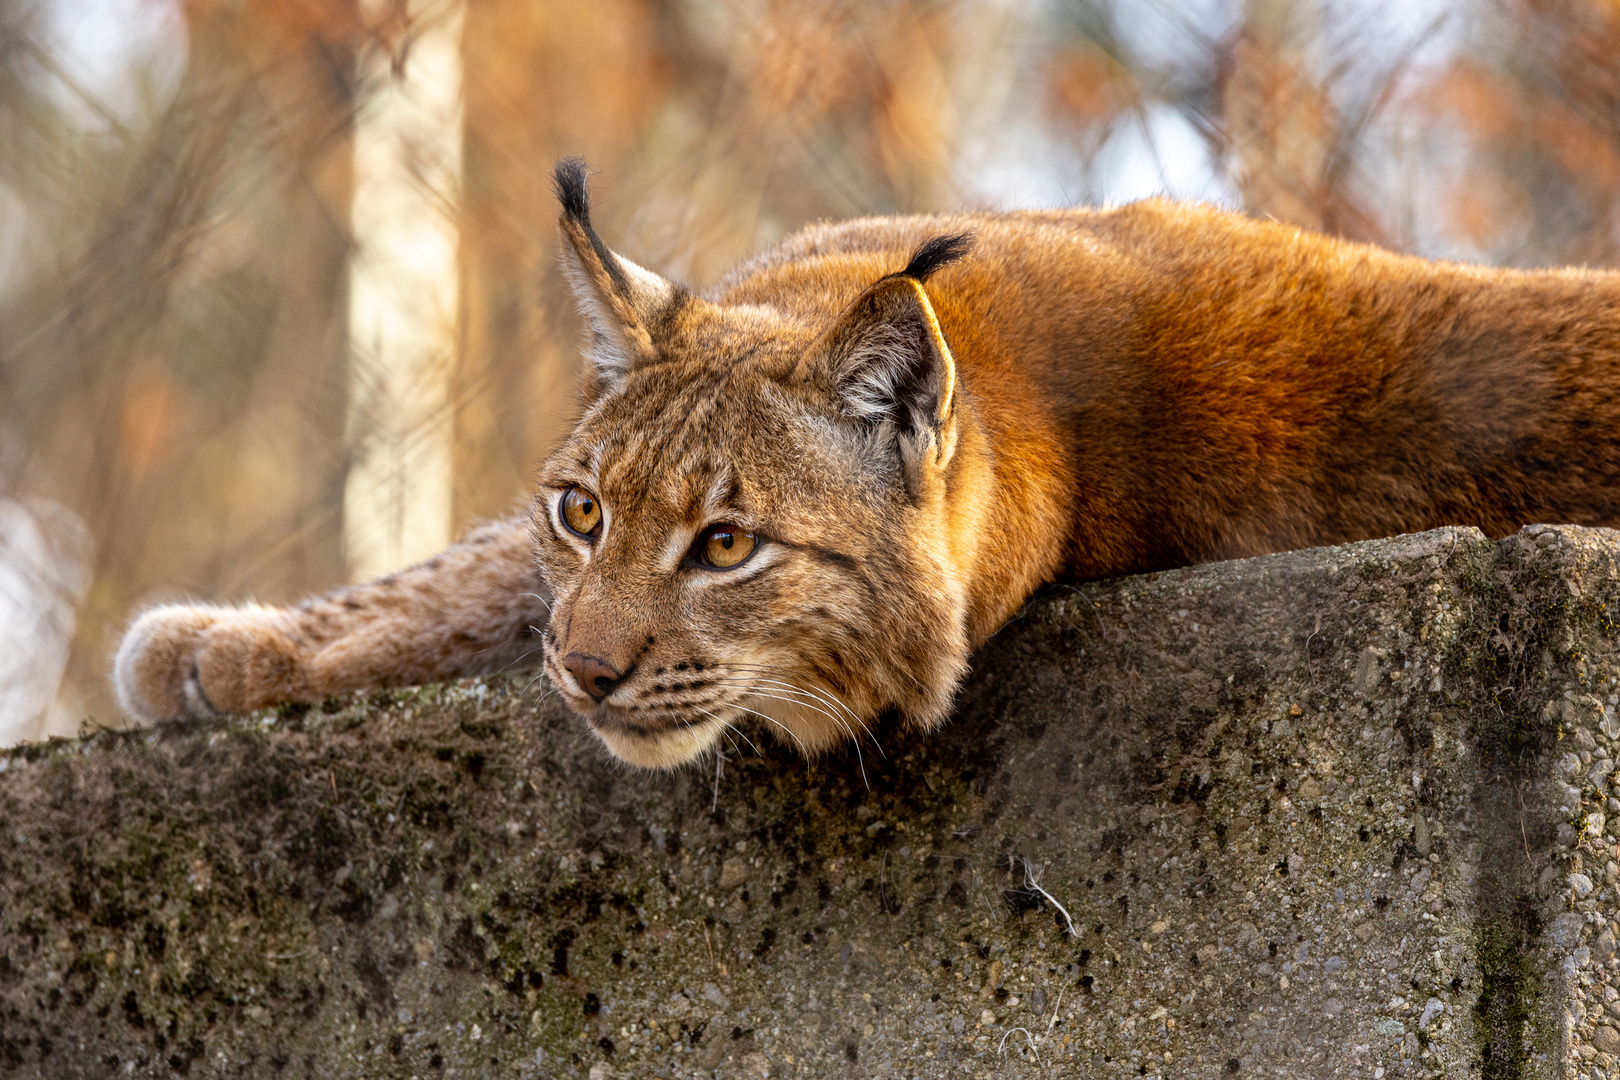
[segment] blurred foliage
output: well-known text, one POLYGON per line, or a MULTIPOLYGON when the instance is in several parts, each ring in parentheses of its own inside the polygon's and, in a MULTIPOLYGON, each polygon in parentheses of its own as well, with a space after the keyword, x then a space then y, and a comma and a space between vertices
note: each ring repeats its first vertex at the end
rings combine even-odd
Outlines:
MULTIPOLYGON (((696 286, 806 221, 870 213, 1120 198, 1160 187, 1224 199, 1254 213, 1420 253, 1521 265, 1620 261, 1620 3, 1615 0, 1454 0, 1413 19, 1410 5, 1314 0, 1252 0, 1236 5, 1113 0, 466 0, 461 339, 452 397, 457 523, 506 512, 573 410, 577 327, 556 266, 548 170, 558 155, 582 152, 598 170, 598 226, 620 251, 696 286)), ((399 2, 361 9, 353 0, 191 0, 175 12, 171 43, 131 62, 111 88, 87 85, 66 60, 45 0, 0 0, 0 499, 52 501, 83 521, 94 551, 53 726, 118 721, 105 681, 110 651, 132 606, 173 595, 282 602, 343 579, 342 485, 352 453, 346 371, 348 221, 358 48, 409 49, 413 25, 399 2)))
POLYGON ((1519 265, 1574 264, 1615 265, 1620 256, 1620 3, 1615 0, 1501 0, 1482 11, 1465 49, 1430 81, 1431 92, 1420 105, 1432 125, 1456 124, 1467 149, 1467 167, 1451 178, 1446 194, 1447 223, 1492 261, 1519 265))

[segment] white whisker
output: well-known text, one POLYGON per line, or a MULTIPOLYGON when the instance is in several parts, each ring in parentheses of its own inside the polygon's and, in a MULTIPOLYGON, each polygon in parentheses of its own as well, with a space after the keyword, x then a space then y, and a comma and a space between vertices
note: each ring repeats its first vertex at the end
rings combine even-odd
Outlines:
POLYGON ((710 712, 700 707, 694 707, 700 712, 722 725, 722 729, 734 731, 748 743, 756 756, 763 757, 757 747, 747 735, 733 724, 710 712))
POLYGON ((850 727, 842 718, 801 700, 784 697, 760 687, 750 687, 735 683, 727 683, 731 686, 760 697, 802 707, 808 707, 826 717, 843 730, 848 736, 857 754, 858 766, 864 783, 870 791, 870 783, 864 768, 864 760, 859 741, 850 727))
MULTIPOLYGON (((837 708, 850 717, 866 736, 870 738, 882 757, 886 757, 881 744, 862 718, 830 691, 816 693, 801 686, 778 679, 767 679, 767 681, 779 684, 789 691, 809 697, 828 706, 837 708)), ((727 665, 740 672, 750 671, 781 675, 786 673, 760 665, 727 665)), ((856 744, 856 748, 859 756, 859 742, 847 725, 842 725, 856 744)), ((864 763, 862 762, 863 780, 864 778, 864 763)))
POLYGON ((838 698, 828 692, 819 692, 782 679, 764 678, 763 674, 778 674, 771 669, 739 665, 734 668, 739 673, 748 675, 776 685, 786 691, 807 697, 830 708, 837 709, 865 730, 865 724, 857 714, 838 698))
MULTIPOLYGON (((823 703, 841 710, 872 739, 876 748, 882 753, 882 748, 862 718, 829 689, 812 690, 779 678, 767 681, 776 682, 798 693, 810 696, 823 703)), ((762 665, 727 665, 730 669, 764 673, 768 675, 782 676, 787 673, 762 665)))
POLYGON ((733 682, 727 680, 726 685, 733 689, 741 689, 787 703, 809 708, 834 722, 853 734, 851 730, 841 717, 814 703, 817 699, 803 700, 781 696, 786 693, 792 692, 793 688, 780 689, 750 685, 743 681, 733 682))
POLYGON ((739 704, 734 704, 733 707, 765 720, 790 736, 799 747, 800 751, 808 757, 808 752, 796 735, 787 727, 773 718, 767 715, 748 708, 739 704))
POLYGON ((797 706, 809 708, 824 716, 844 731, 852 741, 855 740, 854 732, 842 718, 807 701, 783 696, 780 691, 774 692, 769 688, 727 682, 728 687, 742 690, 748 694, 797 706))

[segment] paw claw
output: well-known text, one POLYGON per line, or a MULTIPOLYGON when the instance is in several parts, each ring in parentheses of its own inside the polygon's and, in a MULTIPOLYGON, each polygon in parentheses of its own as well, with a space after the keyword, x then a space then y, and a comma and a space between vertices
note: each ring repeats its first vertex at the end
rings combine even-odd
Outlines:
POLYGON ((295 645, 284 630, 281 613, 269 608, 174 605, 151 610, 136 620, 121 643, 114 666, 114 679, 120 704, 128 714, 146 724, 240 712, 307 695, 307 687, 295 645))
POLYGON ((175 605, 150 610, 137 619, 123 637, 114 664, 114 683, 120 705, 128 715, 148 725, 172 720, 215 715, 201 691, 195 652, 202 637, 217 619, 216 613, 202 607, 175 605))

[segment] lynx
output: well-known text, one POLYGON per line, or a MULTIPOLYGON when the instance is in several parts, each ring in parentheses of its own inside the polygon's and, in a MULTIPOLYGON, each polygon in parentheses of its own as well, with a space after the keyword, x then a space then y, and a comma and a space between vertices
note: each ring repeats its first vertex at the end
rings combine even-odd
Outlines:
POLYGON ((1153 199, 1114 209, 874 218, 806 228, 697 295, 609 250, 592 226, 584 164, 567 159, 556 170, 564 260, 589 330, 579 423, 543 465, 529 512, 487 526, 420 566, 284 608, 167 605, 138 617, 116 656, 116 688, 129 714, 147 723, 481 673, 533 662, 615 756, 640 766, 673 766, 705 752, 731 724, 757 723, 810 755, 852 737, 888 709, 923 731, 944 721, 971 655, 1043 582, 1113 576, 1465 523, 1499 536, 1535 521, 1620 525, 1620 274, 1585 270, 1525 272, 1425 261, 1203 206, 1153 199))

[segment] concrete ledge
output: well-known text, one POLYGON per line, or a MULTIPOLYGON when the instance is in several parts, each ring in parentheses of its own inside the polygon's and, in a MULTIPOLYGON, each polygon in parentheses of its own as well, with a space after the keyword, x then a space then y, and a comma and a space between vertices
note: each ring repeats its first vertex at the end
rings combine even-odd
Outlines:
POLYGON ((765 743, 713 772, 635 775, 609 764, 578 725, 518 679, 429 688, 301 711, 25 748, 0 761, 0 1074, 20 1076, 365 1077, 1606 1076, 1620 1059, 1617 893, 1611 772, 1620 753, 1620 535, 1540 526, 1501 543, 1458 529, 1050 591, 984 649, 953 724, 932 738, 885 730, 856 753, 810 765, 765 743))

